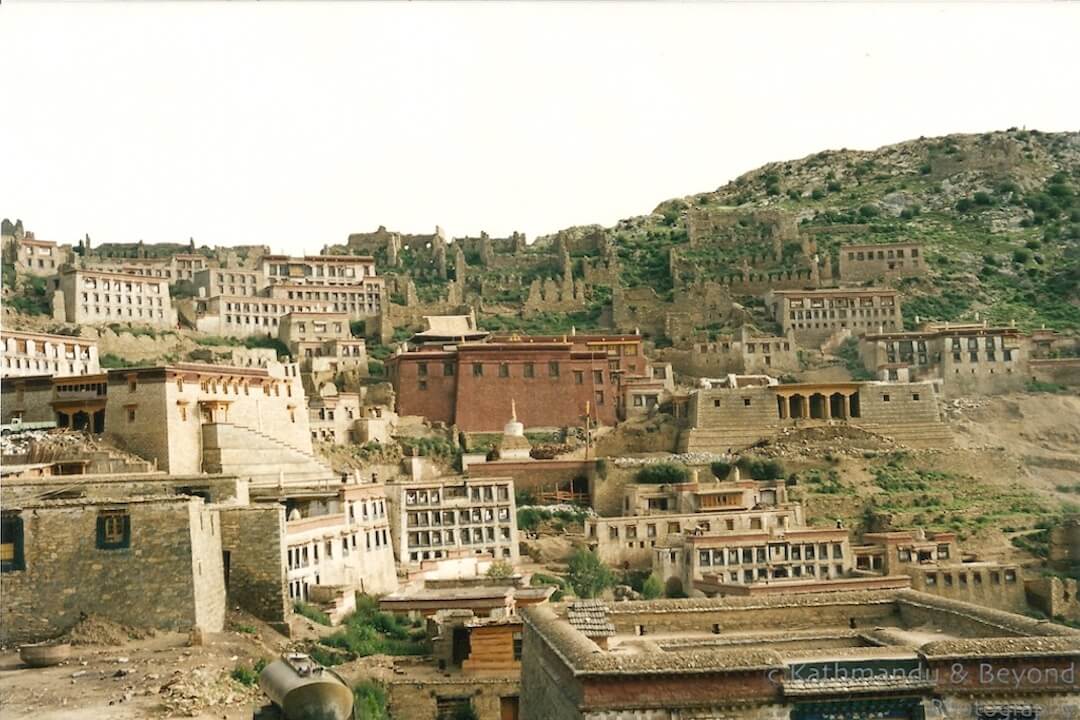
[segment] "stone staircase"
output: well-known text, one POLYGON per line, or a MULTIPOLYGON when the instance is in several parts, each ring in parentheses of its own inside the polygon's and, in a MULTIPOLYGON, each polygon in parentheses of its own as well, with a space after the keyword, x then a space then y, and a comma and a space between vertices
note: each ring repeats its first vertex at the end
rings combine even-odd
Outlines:
POLYGON ((263 487, 315 482, 335 477, 333 470, 311 454, 254 429, 229 423, 209 423, 203 425, 203 472, 237 475, 249 479, 252 487, 263 487))

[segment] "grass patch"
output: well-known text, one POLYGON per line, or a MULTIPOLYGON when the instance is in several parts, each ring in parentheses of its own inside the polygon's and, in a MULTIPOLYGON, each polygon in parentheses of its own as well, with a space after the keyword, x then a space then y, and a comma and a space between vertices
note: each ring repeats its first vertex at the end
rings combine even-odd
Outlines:
POLYGON ((300 615, 307 618, 312 621, 325 626, 331 626, 331 621, 328 615, 310 604, 301 601, 295 603, 294 608, 295 612, 300 615))
POLYGON ((327 647, 319 649, 322 659, 318 660, 325 665, 333 665, 353 658, 381 654, 400 656, 429 654, 431 650, 422 623, 416 624, 379 610, 377 600, 369 596, 357 594, 357 611, 345 619, 340 630, 320 640, 320 644, 327 647))
POLYGON ((231 672, 230 677, 235 681, 242 685, 249 687, 255 686, 258 682, 259 677, 262 671, 267 665, 267 660, 259 658, 252 667, 240 664, 237 664, 231 672))

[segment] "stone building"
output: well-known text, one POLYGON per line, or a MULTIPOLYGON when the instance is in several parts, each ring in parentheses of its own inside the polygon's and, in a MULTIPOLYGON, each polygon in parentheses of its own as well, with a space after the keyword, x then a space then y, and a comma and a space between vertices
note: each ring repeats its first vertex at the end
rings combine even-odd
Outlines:
POLYGON ((341 587, 347 593, 358 591, 370 594, 380 594, 395 591, 397 584, 384 485, 374 483, 360 483, 353 480, 343 484, 329 481, 317 484, 293 485, 283 488, 262 488, 253 492, 253 500, 258 503, 272 502, 284 505, 286 518, 285 533, 288 596, 291 601, 311 601, 313 587, 341 587))
POLYGON ((2 421, 18 416, 25 422, 56 421, 59 426, 105 434, 120 446, 156 463, 159 468, 175 473, 214 472, 239 472, 254 482, 276 484, 282 476, 292 480, 332 475, 329 469, 314 459, 304 391, 296 366, 276 364, 268 368, 250 367, 238 368, 190 363, 165 366, 110 370, 107 374, 61 378, 43 376, 18 378, 3 385, 2 421))
POLYGON ((5 236, 4 258, 6 262, 12 263, 18 272, 38 277, 50 277, 56 275, 61 265, 70 261, 71 250, 70 246, 58 246, 56 242, 35 239, 30 233, 17 236, 5 236))
POLYGON ((382 280, 376 278, 375 262, 373 257, 356 255, 309 255, 301 257, 292 257, 281 255, 263 255, 260 260, 260 269, 264 277, 272 284, 358 285, 370 282, 380 284, 382 280))
POLYGON ((292 357, 300 363, 302 372, 320 376, 353 370, 367 376, 368 362, 365 339, 352 336, 349 317, 346 313, 330 312, 290 312, 279 319, 278 338, 287 346, 292 357))
MULTIPOLYGON (((584 527, 585 539, 590 549, 608 565, 646 567, 655 564, 659 549, 666 548, 688 536, 722 533, 750 533, 803 526, 802 506, 797 503, 786 503, 786 489, 781 485, 751 481, 698 482, 664 485, 634 484, 624 489, 623 516, 587 518, 584 527)), ((664 579, 677 573, 662 574, 664 579)))
POLYGON ((58 303, 62 305, 64 321, 82 325, 121 323, 176 328, 177 316, 170 297, 168 280, 144 276, 80 269, 68 268, 62 270, 54 283, 62 295, 54 297, 54 315, 59 315, 58 303))
POLYGON ((375 317, 379 314, 384 304, 384 279, 380 277, 368 277, 362 282, 354 285, 299 283, 274 283, 267 289, 266 295, 271 298, 318 303, 323 305, 333 312, 344 313, 354 320, 375 317))
POLYGON ((498 432, 511 412, 511 400, 517 401, 517 416, 526 428, 580 426, 588 416, 591 422, 612 425, 626 417, 628 405, 644 410, 646 403, 657 403, 669 386, 671 378, 654 378, 641 344, 643 339, 635 334, 606 336, 571 334, 559 337, 498 336, 482 342, 483 334, 469 328, 465 328, 477 341, 437 338, 446 330, 433 328, 434 335, 421 333, 410 341, 408 350, 392 356, 386 366, 395 390, 398 415, 419 415, 471 432, 498 432))
POLYGON ((653 550, 653 571, 665 584, 676 578, 684 592, 695 590, 708 596, 724 596, 735 586, 775 583, 781 585, 790 580, 833 580, 849 577, 853 566, 848 530, 800 526, 793 522, 785 526, 774 526, 767 528, 762 521, 758 528, 750 530, 714 528, 713 532, 672 537, 663 545, 653 550))
POLYGON ((203 298, 218 296, 252 296, 261 295, 269 283, 268 279, 261 269, 253 269, 214 267, 195 271, 193 281, 198 297, 203 298))
POLYGON ((88 256, 81 259, 79 265, 83 269, 94 271, 163 279, 171 286, 184 281, 194 283, 197 272, 204 271, 211 266, 212 261, 204 255, 191 252, 171 254, 153 257, 119 258, 105 258, 94 256, 88 256))
POLYGON ((198 331, 214 335, 244 337, 252 335, 277 336, 281 317, 294 312, 330 312, 329 306, 324 303, 292 300, 259 296, 237 296, 224 295, 196 300, 196 323, 198 331))
POLYGON ((88 375, 100 373, 97 341, 80 337, 4 330, 0 330, 0 345, 2 349, 2 364, 0 368, 0 378, 46 374, 56 376, 88 375))
POLYGON ((196 627, 207 632, 221 632, 224 623, 225 595, 220 517, 199 498, 155 495, 120 499, 28 499, 4 503, 0 568, 4 586, 0 643, 35 641, 58 636, 88 615, 98 615, 126 625, 185 631, 196 627))
POLYGON ((1022 568, 1014 563, 985 562, 963 559, 954 533, 943 532, 927 535, 922 529, 911 531, 895 531, 864 534, 864 545, 854 547, 856 571, 911 576, 913 589, 943 597, 1020 613, 1027 612, 1028 608, 1022 568))
POLYGON ((670 362, 675 371, 685 375, 713 377, 730 373, 744 374, 763 373, 781 374, 800 371, 799 347, 791 327, 784 335, 765 335, 754 332, 750 327, 743 325, 736 334, 717 336, 713 339, 703 337, 694 339, 683 346, 661 350, 658 354, 670 362))
POLYGON ((917 276, 925 275, 927 267, 921 244, 906 242, 905 243, 875 244, 856 244, 842 245, 839 249, 839 269, 840 279, 846 283, 917 276))
POLYGON ((700 388, 690 394, 684 420, 686 426, 680 434, 679 447, 681 451, 711 450, 716 451, 746 447, 773 436, 783 428, 801 428, 825 425, 846 425, 889 436, 907 444, 932 446, 951 443, 951 437, 941 418, 935 385, 930 383, 850 382, 785 384, 729 388, 700 388))
POLYGON ((389 482, 385 487, 391 510, 391 524, 395 554, 403 572, 407 573, 411 568, 420 568, 425 561, 447 561, 453 566, 461 558, 479 558, 483 561, 505 560, 516 566, 519 561, 516 509, 513 481, 508 478, 479 478, 446 477, 428 481, 401 480, 389 482))
POLYGON ((903 381, 940 381, 946 395, 964 396, 979 393, 994 393, 1021 390, 1032 376, 1029 364, 1032 348, 1031 336, 1013 327, 992 327, 985 322, 970 324, 928 323, 918 331, 904 332, 867 333, 860 340, 860 352, 864 365, 882 380, 903 381))
POLYGON ((793 331, 795 339, 804 346, 820 345, 836 333, 843 332, 859 335, 871 332, 898 331, 904 328, 898 291, 885 288, 860 289, 778 290, 770 290, 765 297, 766 304, 784 334, 793 331))
POLYGON ((722 598, 604 603, 598 608, 611 628, 601 643, 590 637, 599 619, 575 626, 568 606, 544 605, 523 610, 524 637, 520 705, 524 720, 559 720, 643 717, 655 719, 736 717, 761 720, 880 717, 902 720, 949 717, 1052 716, 1065 713, 1076 700, 1076 660, 1080 655, 1080 630, 906 589, 722 598))

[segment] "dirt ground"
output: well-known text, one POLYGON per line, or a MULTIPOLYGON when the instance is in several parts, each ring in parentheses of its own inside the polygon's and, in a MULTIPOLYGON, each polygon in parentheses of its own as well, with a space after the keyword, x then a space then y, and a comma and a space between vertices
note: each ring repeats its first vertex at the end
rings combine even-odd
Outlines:
POLYGON ((37 720, 86 720, 104 718, 119 720, 180 717, 208 719, 250 720, 256 708, 267 702, 257 686, 246 686, 230 677, 233 670, 240 666, 252 668, 258 659, 272 660, 287 648, 291 641, 250 617, 234 615, 228 625, 234 629, 207 637, 203 645, 192 645, 187 634, 163 632, 141 639, 121 639, 114 633, 91 633, 83 639, 97 642, 72 645, 71 659, 58 666, 34 669, 22 664, 16 647, 0 649, 0 715, 4 720, 33 717, 37 720))

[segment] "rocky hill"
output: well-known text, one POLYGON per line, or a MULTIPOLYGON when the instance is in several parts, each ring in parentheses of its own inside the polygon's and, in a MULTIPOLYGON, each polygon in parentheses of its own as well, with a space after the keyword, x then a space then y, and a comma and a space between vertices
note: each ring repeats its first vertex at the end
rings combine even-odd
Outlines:
POLYGON ((623 281, 632 284, 660 274, 659 285, 672 284, 662 263, 650 262, 649 241, 676 247, 686 243, 686 219, 693 210, 735 206, 792 213, 801 231, 813 233, 819 253, 826 256, 842 242, 886 243, 903 240, 922 242, 928 251, 929 277, 905 281, 905 316, 949 320, 973 318, 976 313, 995 322, 1016 321, 1019 325, 1080 329, 1080 132, 1050 133, 1012 129, 1002 132, 911 140, 872 151, 828 150, 797 160, 772 163, 747 173, 717 190, 661 203, 651 215, 620 222, 613 231, 624 263, 623 281))

